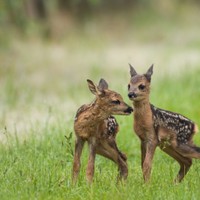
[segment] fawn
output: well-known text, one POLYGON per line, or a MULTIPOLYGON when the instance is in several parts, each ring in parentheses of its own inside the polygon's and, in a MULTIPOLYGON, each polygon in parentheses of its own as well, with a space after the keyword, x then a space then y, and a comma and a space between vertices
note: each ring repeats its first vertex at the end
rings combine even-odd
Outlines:
POLYGON ((129 99, 133 101, 134 111, 134 130, 138 136, 141 141, 141 162, 143 177, 146 183, 150 178, 152 162, 156 147, 159 146, 162 151, 163 151, 176 160, 180 164, 180 169, 176 178, 174 182, 180 182, 184 177, 188 171, 192 164, 192 158, 200 158, 200 148, 194 145, 192 139, 193 135, 198 131, 197 125, 192 121, 184 116, 177 113, 164 110, 156 107, 149 102, 150 88, 151 77, 153 73, 153 64, 144 75, 138 75, 134 68, 130 64, 130 73, 131 77, 130 82, 128 85, 128 95, 129 99))
POLYGON ((95 100, 91 103, 86 105, 82 105, 77 111, 74 124, 74 128, 76 136, 75 149, 72 178, 73 184, 77 180, 81 165, 80 160, 81 155, 82 151, 85 141, 87 141, 89 146, 89 158, 86 173, 87 180, 90 184, 92 182, 94 174, 94 165, 96 153, 110 159, 115 162, 118 166, 119 170, 119 179, 126 179, 128 174, 127 161, 126 155, 119 151, 115 139, 116 135, 118 131, 118 124, 116 120, 112 115, 129 115, 134 110, 124 102, 120 94, 108 89, 108 83, 103 79, 101 79, 97 87, 91 80, 87 80, 88 86, 91 92, 96 96, 95 100))

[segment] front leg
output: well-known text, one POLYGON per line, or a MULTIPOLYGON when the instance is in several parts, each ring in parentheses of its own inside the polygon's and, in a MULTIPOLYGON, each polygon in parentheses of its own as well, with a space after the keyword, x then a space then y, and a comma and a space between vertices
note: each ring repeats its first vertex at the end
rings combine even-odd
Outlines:
POLYGON ((155 141, 150 141, 152 140, 146 142, 148 143, 145 144, 145 148, 146 154, 145 154, 143 163, 142 168, 144 181, 147 182, 149 181, 151 173, 152 163, 153 158, 157 144, 155 141))
POLYGON ((84 144, 85 141, 83 140, 79 137, 77 137, 75 145, 75 151, 73 165, 72 176, 72 180, 73 184, 75 184, 77 180, 81 165, 80 159, 82 151, 84 144))
POLYGON ((146 144, 144 140, 141 140, 141 166, 143 169, 143 165, 146 154, 146 144))

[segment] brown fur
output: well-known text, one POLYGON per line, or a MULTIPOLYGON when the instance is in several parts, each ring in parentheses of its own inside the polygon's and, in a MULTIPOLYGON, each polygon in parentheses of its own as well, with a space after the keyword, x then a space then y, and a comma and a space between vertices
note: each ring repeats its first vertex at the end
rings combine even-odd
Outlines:
POLYGON ((192 164, 192 158, 200 158, 200 148, 194 145, 192 138, 194 134, 198 129, 196 124, 192 121, 185 117, 177 113, 172 112, 157 108, 149 102, 150 87, 151 77, 153 73, 153 66, 150 67, 146 73, 142 75, 138 75, 134 68, 130 64, 130 70, 131 78, 130 82, 128 86, 128 94, 129 98, 133 101, 134 109, 134 129, 141 141, 141 163, 143 174, 144 179, 146 183, 150 179, 151 169, 152 162, 156 147, 158 146, 166 153, 176 160, 180 165, 180 169, 175 181, 180 182, 184 177, 188 171, 192 164))
POLYGON ((116 119, 112 115, 128 115, 134 110, 125 103, 124 103, 123 99, 120 94, 117 93, 108 89, 108 85, 105 80, 101 79, 97 87, 91 80, 87 80, 88 84, 90 90, 96 97, 95 101, 90 104, 81 106, 78 110, 75 118, 74 127, 75 132, 76 136, 75 153, 74 158, 72 179, 75 184, 79 173, 81 162, 80 164, 80 159, 84 143, 87 141, 89 146, 89 158, 88 162, 86 175, 88 182, 92 182, 93 177, 94 173, 94 166, 95 158, 96 154, 99 154, 114 161, 118 165, 120 174, 119 173, 119 178, 127 179, 128 171, 126 159, 126 155, 120 152, 117 146, 115 139, 117 133, 119 128, 116 119))

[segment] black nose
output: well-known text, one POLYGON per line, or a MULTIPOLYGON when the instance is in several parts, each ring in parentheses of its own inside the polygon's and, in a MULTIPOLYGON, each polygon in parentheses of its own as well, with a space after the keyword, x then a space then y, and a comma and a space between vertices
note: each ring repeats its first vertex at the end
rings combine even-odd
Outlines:
POLYGON ((137 96, 134 92, 130 92, 128 95, 129 98, 136 98, 137 96))
POLYGON ((125 113, 129 113, 133 112, 133 111, 132 107, 128 107, 125 111, 125 113))

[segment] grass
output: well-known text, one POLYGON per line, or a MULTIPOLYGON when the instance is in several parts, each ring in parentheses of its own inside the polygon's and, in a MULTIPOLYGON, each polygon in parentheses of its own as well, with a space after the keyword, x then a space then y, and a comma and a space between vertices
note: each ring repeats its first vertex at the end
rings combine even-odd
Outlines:
MULTIPOLYGON (((0 48, 0 105, 1 109, 0 116, 0 196, 2 200, 13 199, 92 199, 146 199, 199 199, 200 192, 199 187, 199 173, 200 161, 196 160, 182 183, 176 185, 172 182, 178 171, 179 167, 177 163, 158 149, 154 158, 151 182, 147 184, 143 184, 140 162, 140 146, 139 141, 132 129, 132 116, 117 116, 120 127, 120 131, 117 137, 118 146, 128 157, 129 174, 127 182, 122 184, 116 184, 117 166, 113 163, 97 155, 94 182, 90 187, 85 181, 85 172, 88 156, 87 148, 83 149, 82 166, 77 186, 71 186, 71 174, 74 144, 73 121, 75 113, 79 106, 90 101, 94 98, 87 88, 86 79, 89 78, 96 82, 101 78, 106 78, 111 88, 121 93, 126 102, 130 102, 127 97, 127 86, 129 78, 129 62, 136 68, 139 73, 145 72, 151 64, 155 64, 152 82, 151 102, 157 107, 178 112, 192 119, 200 126, 199 118, 200 114, 199 104, 200 94, 199 36, 200 32, 199 25, 199 13, 197 8, 188 8, 190 12, 184 10, 178 11, 171 8, 170 15, 164 11, 159 14, 148 13, 142 9, 138 12, 129 12, 126 17, 124 12, 117 16, 113 13, 101 16, 97 15, 89 21, 74 29, 68 30, 66 38, 54 41, 43 41, 37 38, 23 39, 12 37, 9 32, 10 40, 2 44, 0 48)), ((200 145, 200 134, 194 136, 195 143, 200 145)))
MULTIPOLYGON (((122 184, 116 184, 117 168, 115 164, 97 155, 94 183, 90 186, 86 183, 85 176, 85 170, 87 162, 87 148, 84 149, 82 160, 82 167, 78 184, 72 187, 71 180, 71 173, 73 156, 74 138, 71 134, 72 131, 73 117, 68 122, 71 126, 67 126, 66 121, 60 118, 60 113, 52 108, 48 113, 46 119, 46 123, 38 123, 28 129, 28 138, 21 140, 18 137, 19 133, 16 131, 14 135, 9 132, 9 126, 1 132, 6 139, 0 146, 0 183, 1 187, 0 192, 1 199, 111 199, 109 198, 119 199, 198 199, 200 193, 198 184, 200 175, 199 172, 200 162, 196 160, 182 183, 177 185, 172 182, 179 168, 177 163, 158 149, 154 159, 151 182, 144 185, 140 167, 140 151, 138 138, 133 134, 132 127, 132 117, 117 116, 120 126, 120 132, 117 138, 120 149, 126 153, 128 157, 129 173, 127 182, 122 184), (55 119, 51 122, 51 117, 55 115, 55 119)), ((174 80, 169 77, 159 81, 159 85, 157 85, 158 81, 153 81, 151 98, 155 105, 182 113, 188 116, 199 124, 199 104, 200 92, 196 85, 200 84, 198 77, 199 70, 186 75, 174 80), (193 79, 188 78, 193 76, 193 79)), ((200 144, 200 135, 195 135, 195 142, 200 144)), ((121 93, 125 96, 126 91, 121 89, 121 93)), ((87 95, 88 91, 84 88, 84 94, 87 95)))

